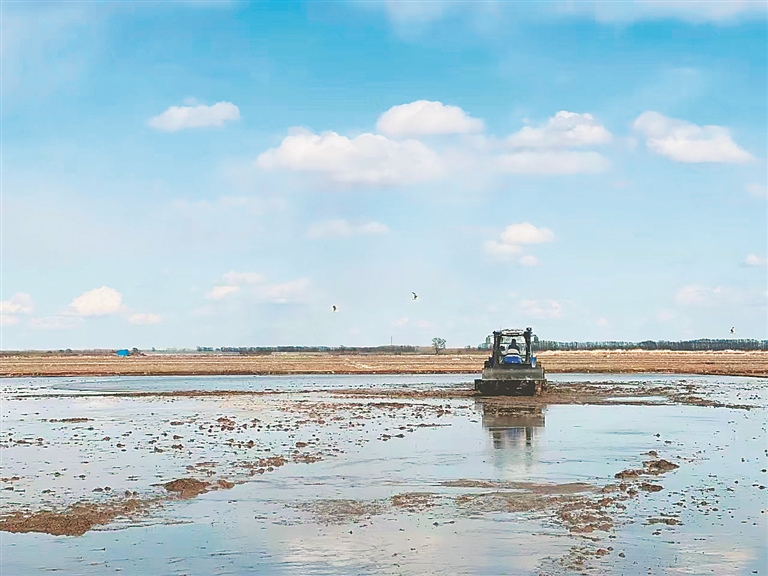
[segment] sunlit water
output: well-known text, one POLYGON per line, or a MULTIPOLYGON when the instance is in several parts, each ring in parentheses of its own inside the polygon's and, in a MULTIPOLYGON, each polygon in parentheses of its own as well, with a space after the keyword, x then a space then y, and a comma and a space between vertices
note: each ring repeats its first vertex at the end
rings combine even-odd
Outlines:
POLYGON ((168 504, 137 525, 118 522, 76 537, 0 533, 2 575, 44 574, 54 569, 67 574, 549 574, 553 561, 584 541, 540 513, 466 515, 447 505, 418 513, 388 510, 377 515, 329 524, 303 510, 302 505, 326 499, 381 501, 405 492, 432 492, 452 497, 469 490, 441 486, 439 482, 463 478, 500 481, 613 483, 616 471, 640 466, 650 449, 681 467, 659 478, 664 490, 632 499, 611 532, 589 535, 612 552, 592 562, 596 574, 766 574, 768 554, 766 416, 768 381, 751 378, 650 375, 551 375, 553 381, 622 383, 628 386, 694 384, 709 397, 757 406, 751 410, 675 405, 659 400, 659 405, 561 405, 545 407, 539 414, 505 418, 485 412, 483 402, 471 398, 399 400, 410 408, 387 409, 367 406, 371 399, 333 398, 326 390, 345 388, 427 389, 469 385, 475 375, 412 376, 189 377, 10 379, 3 381, 2 478, 20 476, 0 493, 4 510, 63 506, 84 499, 105 499, 105 485, 114 493, 130 490, 149 496, 163 491, 154 484, 190 475, 185 467, 201 461, 218 461, 217 476, 246 481, 235 487, 168 504), (246 478, 236 462, 270 454, 287 454, 298 441, 313 445, 324 460, 311 464, 291 463, 264 474, 246 478), (218 397, 114 397, 109 392, 163 390, 282 390, 286 395, 218 397), (346 403, 345 420, 333 421, 331 408, 323 423, 285 424, 302 420, 304 402, 346 403), (244 423, 255 417, 273 426, 212 434, 205 428, 222 416, 244 423), (666 513, 678 515, 681 525, 646 524, 646 519, 666 513), (254 448, 244 449, 226 441, 255 441, 254 448), (74 417, 91 419, 77 424, 49 421, 74 417), (382 433, 392 436, 404 427, 403 438, 382 439, 382 433), (177 441, 184 449, 170 448, 177 441))

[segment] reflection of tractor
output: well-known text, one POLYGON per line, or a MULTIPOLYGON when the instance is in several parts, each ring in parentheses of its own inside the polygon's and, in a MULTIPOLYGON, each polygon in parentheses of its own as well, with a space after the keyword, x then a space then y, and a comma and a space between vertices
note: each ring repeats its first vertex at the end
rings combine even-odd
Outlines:
POLYGON ((500 448, 507 449, 516 447, 533 445, 536 429, 544 427, 545 423, 545 417, 541 406, 533 406, 521 405, 517 403, 511 404, 503 398, 483 398, 476 401, 482 408, 482 424, 490 433, 494 448, 500 448))
POLYGON ((546 388, 546 379, 543 367, 538 365, 532 349, 532 329, 529 327, 524 330, 518 329, 507 329, 493 332, 493 345, 490 358, 485 361, 481 379, 475 380, 475 389, 483 395, 516 395, 531 396, 541 394, 546 388))

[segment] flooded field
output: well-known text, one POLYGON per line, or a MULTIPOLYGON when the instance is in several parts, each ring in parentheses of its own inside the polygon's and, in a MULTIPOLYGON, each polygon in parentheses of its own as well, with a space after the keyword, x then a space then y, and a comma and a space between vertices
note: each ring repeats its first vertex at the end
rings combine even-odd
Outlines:
POLYGON ((768 379, 719 376, 561 374, 550 376, 552 388, 543 398, 481 399, 471 394, 472 375, 432 375, 24 378, 2 380, 0 568, 3 574, 250 574, 765 574, 768 569, 768 433, 768 379))

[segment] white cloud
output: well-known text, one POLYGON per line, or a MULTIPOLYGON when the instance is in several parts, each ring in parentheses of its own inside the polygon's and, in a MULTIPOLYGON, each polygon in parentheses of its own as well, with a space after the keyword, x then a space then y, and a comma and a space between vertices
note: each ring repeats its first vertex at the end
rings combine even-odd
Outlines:
POLYGON ((528 126, 509 136, 505 142, 510 146, 517 148, 549 148, 591 146, 609 143, 612 139, 611 133, 588 113, 583 114, 565 111, 560 111, 550 118, 545 125, 536 128, 528 126))
POLYGON ((52 316, 30 319, 29 324, 31 328, 45 330, 66 330, 75 329, 81 326, 84 322, 83 317, 63 316, 59 315, 57 316, 52 316))
POLYGON ((305 278, 299 279, 283 283, 270 284, 263 287, 259 292, 260 296, 269 302, 282 304, 305 301, 308 295, 309 280, 305 278))
POLYGON ((530 255, 526 255, 521 257, 519 261, 521 265, 530 267, 537 266, 539 263, 538 259, 534 256, 530 255))
POLYGON ((560 318, 562 315, 562 307, 559 302, 552 300, 543 301, 541 300, 522 300, 519 305, 522 315, 538 318, 560 318))
POLYGON ((526 7, 524 12, 515 9, 515 3, 484 2, 465 0, 433 0, 429 2, 417 2, 406 0, 374 0, 370 2, 356 2, 357 6, 381 6, 389 20, 402 31, 419 30, 425 25, 448 16, 460 14, 463 21, 482 22, 479 18, 483 16, 490 17, 496 25, 505 25, 511 18, 518 22, 522 14, 529 14, 539 18, 543 16, 553 16, 561 18, 565 14, 590 17, 599 22, 609 24, 613 23, 652 20, 679 20, 698 23, 707 22, 731 22, 765 17, 766 7, 765 2, 746 0, 724 0, 720 1, 702 0, 630 0, 618 1, 584 0, 577 2, 570 0, 554 0, 534 3, 526 7))
POLYGON ((241 272, 231 271, 224 274, 222 278, 225 284, 216 286, 206 293, 205 297, 212 300, 220 300, 240 292, 242 286, 260 283, 264 281, 264 277, 259 274, 251 272, 241 272))
POLYGON ((31 296, 29 294, 21 292, 16 292, 10 300, 0 301, 0 314, 27 314, 32 312, 34 308, 31 296))
POLYGON ((158 324, 162 321, 162 317, 160 315, 153 313, 134 313, 129 316, 129 323, 137 325, 153 325, 158 324))
POLYGON ((397 140, 387 136, 424 135, 482 132, 482 122, 467 115, 461 108, 444 105, 440 102, 418 101, 393 107, 379 118, 378 127, 386 135, 366 133, 353 137, 344 136, 332 131, 316 134, 305 129, 293 128, 277 147, 268 149, 257 157, 256 167, 263 170, 283 170, 321 175, 328 181, 345 185, 393 186, 432 181, 449 176, 482 174, 492 176, 508 174, 566 175, 604 172, 609 166, 609 160, 597 151, 576 149, 610 143, 612 136, 591 114, 560 111, 541 127, 526 127, 502 140, 480 134, 449 141, 432 141, 434 149, 416 138, 397 140))
POLYGON ((237 293, 240 291, 240 287, 235 285, 223 285, 221 286, 214 286, 210 291, 206 293, 205 297, 212 300, 220 300, 237 293))
POLYGON ((701 126, 681 120, 669 118, 655 111, 646 111, 635 120, 633 127, 645 137, 647 148, 676 162, 695 163, 717 162, 732 163, 743 163, 753 160, 753 156, 741 148, 733 141, 727 128, 711 125, 701 126))
POLYGON ((0 326, 10 326, 15 325, 19 323, 19 318, 15 316, 11 316, 3 314, 4 315, 0 315, 0 326))
POLYGON ((764 18, 766 10, 765 3, 746 0, 725 0, 721 1, 701 0, 629 0, 620 2, 590 1, 574 2, 566 0, 557 0, 554 4, 556 8, 574 13, 586 13, 594 16, 596 20, 604 22, 623 22, 645 20, 677 19, 690 22, 718 22, 731 21, 746 18, 764 18))
MULTIPOLYGON (((209 300, 220 300, 242 292, 261 301, 281 304, 304 301, 308 295, 309 279, 302 278, 282 283, 266 284, 264 276, 251 272, 236 272, 232 271, 222 275, 226 284, 214 286, 205 296, 209 300), (248 291, 242 291, 244 287, 248 291)), ((205 308, 205 314, 212 313, 211 309, 205 308)))
POLYGON ((385 234, 390 231, 387 226, 381 223, 373 221, 361 222, 350 222, 344 219, 334 219, 315 223, 311 225, 308 231, 307 236, 312 239, 320 239, 338 237, 348 237, 362 235, 378 235, 385 234))
POLYGON ((393 326, 398 327, 403 327, 409 324, 409 318, 407 317, 402 317, 402 318, 395 320, 392 324, 393 326))
POLYGON ((609 326, 609 322, 606 318, 602 317, 596 320, 596 323, 598 326, 605 327, 609 326))
POLYGON ((514 244, 506 244, 500 241, 490 240, 484 243, 484 250, 489 254, 500 256, 507 256, 516 255, 522 252, 522 247, 514 244))
POLYGON ((380 133, 392 137, 457 134, 480 132, 484 129, 482 120, 470 117, 467 113, 458 106, 446 105, 436 101, 419 100, 408 104, 394 106, 380 116, 377 122, 377 128, 380 133))
POLYGON ((571 148, 595 146, 609 143, 612 139, 611 133, 588 113, 583 114, 565 111, 560 111, 548 120, 543 126, 535 127, 527 126, 503 140, 500 144, 505 148, 515 150, 505 152, 493 157, 494 168, 502 173, 525 174, 562 175, 588 173, 598 173, 606 170, 609 166, 608 160, 600 153, 593 151, 576 151, 571 148))
POLYGON ((539 228, 527 222, 509 225, 502 233, 501 240, 507 244, 517 244, 521 245, 528 244, 536 244, 550 242, 554 240, 554 233, 548 228, 539 228))
POLYGON ((708 288, 697 285, 690 285, 680 288, 675 295, 675 302, 682 305, 687 306, 710 305, 722 294, 722 288, 718 287, 714 288, 708 288))
POLYGON ((116 314, 123 310, 122 297, 121 293, 107 286, 103 286, 84 293, 71 302, 66 312, 68 314, 73 314, 79 316, 100 316, 116 314))
POLYGON ((346 137, 331 131, 318 135, 306 130, 293 130, 282 142, 279 147, 267 150, 257 158, 257 166, 265 170, 284 169, 299 172, 323 174, 331 181, 344 184, 393 185, 427 181, 439 176, 443 171, 441 160, 435 152, 417 140, 394 141, 380 135, 365 133, 353 138, 346 137))
POLYGON ((698 285, 690 285, 680 288, 675 294, 675 302, 684 307, 716 307, 720 308, 738 306, 765 308, 768 291, 761 289, 748 289, 725 286, 710 287, 698 285))
POLYGON ((191 106, 172 106, 159 115, 154 117, 149 120, 150 127, 167 132, 174 132, 182 129, 208 127, 222 127, 226 122, 240 119, 239 107, 230 102, 219 102, 210 106, 203 105, 191 106))
POLYGON ((759 257, 755 254, 751 254, 746 257, 744 263, 746 266, 755 267, 765 267, 768 263, 768 259, 759 257))
POLYGON ((768 195, 766 192, 766 187, 764 184, 756 183, 750 183, 745 185, 745 189, 752 197, 757 198, 765 199, 768 195))
MULTIPOLYGON (((393 22, 400 25, 413 24, 421 24, 433 21, 442 17, 448 8, 452 7, 460 3, 460 1, 437 0, 429 2, 416 2, 408 0, 381 0, 387 15, 393 22)), ((361 3, 363 6, 367 3, 361 3)))
POLYGON ((515 174, 567 175, 589 173, 599 173, 605 171, 609 166, 608 160, 600 153, 592 151, 538 150, 532 150, 497 155, 494 159, 496 168, 501 172, 515 174))
POLYGON ((229 285, 234 285, 253 284, 262 282, 264 279, 263 275, 251 272, 239 272, 231 271, 223 275, 224 281, 229 285))
MULTIPOLYGON (((550 242, 554 240, 554 233, 548 228, 539 228, 527 222, 517 224, 513 224, 507 227, 502 233, 499 240, 492 240, 485 242, 484 247, 485 251, 490 254, 503 257, 520 254, 523 250, 523 245, 529 245, 550 242)), ((520 260, 521 264, 529 266, 538 264, 538 261, 532 256, 522 256, 520 260)))

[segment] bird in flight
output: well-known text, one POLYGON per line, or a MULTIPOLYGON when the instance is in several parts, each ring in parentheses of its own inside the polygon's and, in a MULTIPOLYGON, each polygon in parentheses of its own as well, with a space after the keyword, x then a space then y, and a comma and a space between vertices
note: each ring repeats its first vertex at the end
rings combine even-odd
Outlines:
POLYGON ((418 295, 414 292, 412 292, 412 300, 416 300, 418 299, 418 295))
POLYGON ((337 312, 337 310, 338 310, 336 305, 333 305, 332 308, 332 312, 337 312))
POLYGON ((736 334, 735 327, 731 327, 730 329, 730 333, 732 334, 736 334))

